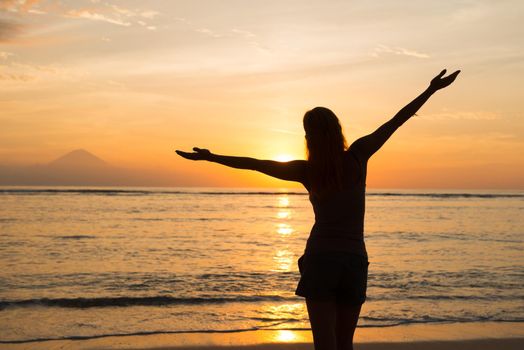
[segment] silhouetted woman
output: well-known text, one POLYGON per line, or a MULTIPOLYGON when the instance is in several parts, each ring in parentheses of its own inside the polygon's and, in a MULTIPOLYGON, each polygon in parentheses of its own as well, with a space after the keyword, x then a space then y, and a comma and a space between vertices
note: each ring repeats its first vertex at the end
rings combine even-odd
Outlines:
POLYGON ((193 160, 206 160, 235 168, 255 170, 280 179, 301 182, 308 191, 315 215, 315 221, 306 245, 304 254, 298 261, 301 276, 295 294, 305 297, 316 350, 352 350, 353 337, 362 305, 366 298, 368 259, 363 235, 364 224, 366 173, 368 160, 404 122, 414 115, 433 93, 451 84, 461 71, 454 72, 446 77, 444 70, 432 80, 427 89, 374 132, 358 139, 348 148, 338 119, 332 111, 323 107, 317 107, 305 113, 303 121, 307 146, 307 160, 297 160, 286 162, 212 154, 208 149, 193 148, 194 153, 175 151, 182 157, 193 160))

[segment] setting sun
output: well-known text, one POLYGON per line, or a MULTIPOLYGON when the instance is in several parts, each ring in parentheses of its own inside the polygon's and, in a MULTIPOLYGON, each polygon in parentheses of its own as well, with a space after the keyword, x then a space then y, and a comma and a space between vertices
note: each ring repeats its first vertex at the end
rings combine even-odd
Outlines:
POLYGON ((292 160, 296 158, 288 154, 280 154, 273 158, 277 161, 282 162, 287 162, 292 160))

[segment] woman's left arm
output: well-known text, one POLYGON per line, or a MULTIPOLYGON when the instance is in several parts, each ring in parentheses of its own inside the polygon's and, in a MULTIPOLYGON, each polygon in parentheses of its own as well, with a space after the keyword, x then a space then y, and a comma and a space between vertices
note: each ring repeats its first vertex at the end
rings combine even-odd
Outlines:
POLYGON ((258 171, 270 176, 284 180, 304 183, 306 162, 305 160, 295 160, 287 162, 281 162, 270 160, 261 160, 249 157, 244 157, 220 155, 211 153, 210 150, 193 147, 194 152, 185 152, 177 150, 176 153, 187 159, 194 160, 204 160, 221 164, 232 168, 253 170, 258 171))
POLYGON ((441 73, 431 80, 429 87, 411 102, 401 109, 395 116, 385 123, 372 133, 357 140, 350 146, 362 159, 367 161, 376 151, 378 151, 394 132, 416 113, 435 92, 448 86, 454 81, 460 72, 460 69, 445 77, 446 70, 444 69, 441 73))

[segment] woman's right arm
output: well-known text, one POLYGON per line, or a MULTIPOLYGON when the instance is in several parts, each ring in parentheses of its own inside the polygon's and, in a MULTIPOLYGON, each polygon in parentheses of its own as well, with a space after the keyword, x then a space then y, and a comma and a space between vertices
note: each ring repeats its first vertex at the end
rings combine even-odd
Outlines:
POLYGON ((458 70, 446 77, 443 77, 447 70, 443 70, 440 74, 433 78, 428 88, 412 101, 400 110, 395 116, 385 123, 372 133, 356 140, 349 148, 355 152, 364 160, 369 159, 375 152, 379 150, 395 131, 420 109, 429 98, 438 90, 448 86, 452 83, 460 72, 460 70, 458 70))
POLYGON ((204 160, 224 165, 230 167, 240 169, 254 170, 279 179, 304 183, 305 181, 305 174, 306 160, 295 160, 287 162, 280 162, 272 160, 264 160, 248 157, 244 157, 220 155, 211 153, 210 150, 193 147, 194 152, 185 152, 177 150, 176 153, 187 159, 194 160, 204 160))

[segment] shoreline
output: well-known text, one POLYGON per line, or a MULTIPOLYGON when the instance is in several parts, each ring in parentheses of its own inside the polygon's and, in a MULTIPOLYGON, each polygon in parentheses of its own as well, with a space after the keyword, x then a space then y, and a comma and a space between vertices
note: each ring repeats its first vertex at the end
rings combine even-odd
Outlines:
MULTIPOLYGON (((0 344, 0 350, 52 349, 72 350, 103 349, 146 349, 169 350, 199 349, 216 350, 222 349, 255 350, 259 349, 278 350, 286 350, 295 349, 300 350, 313 349, 311 332, 303 330, 250 330, 239 332, 203 333, 163 333, 132 335, 116 335, 102 336, 85 339, 68 339, 37 341, 22 343, 6 343, 0 344)), ((494 322, 472 323, 420 324, 403 325, 388 327, 358 327, 355 336, 355 348, 364 350, 407 349, 419 350, 470 349, 488 350, 495 349, 524 349, 524 322, 494 322)))

